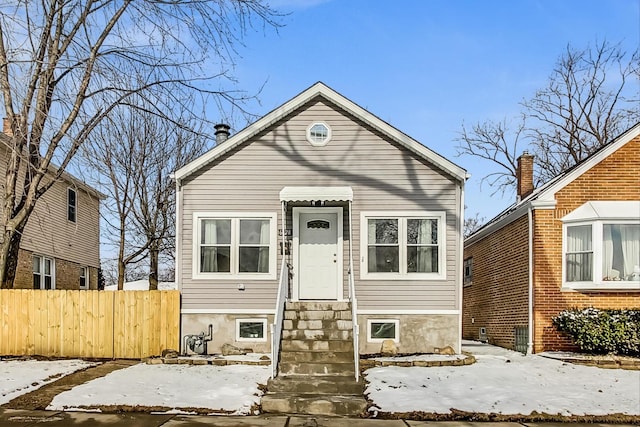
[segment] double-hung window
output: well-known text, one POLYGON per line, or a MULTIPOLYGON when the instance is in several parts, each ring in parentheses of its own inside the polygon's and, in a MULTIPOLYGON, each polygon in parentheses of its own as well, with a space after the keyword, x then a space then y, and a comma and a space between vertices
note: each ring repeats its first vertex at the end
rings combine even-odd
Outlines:
POLYGON ((407 280, 442 279, 446 278, 445 267, 445 212, 395 212, 361 212, 361 250, 362 254, 361 275, 363 279, 400 279, 407 280))
POLYGON ((36 289, 47 289, 45 290, 55 289, 55 267, 53 259, 37 255, 32 256, 33 276, 33 288, 36 289))
POLYGON ((277 233, 276 224, 276 214, 248 213, 195 213, 194 219, 194 278, 229 278, 233 277, 251 279, 268 279, 275 278, 276 246, 277 233))
POLYGON ((563 287, 570 289, 599 290, 615 289, 622 290, 640 290, 640 218, 640 202, 589 202, 563 218, 563 287))
POLYGON ((67 188, 67 217, 68 221, 75 223, 77 218, 77 195, 76 191, 72 188, 67 188))
POLYGON ((88 267, 80 267, 79 288, 79 289, 83 290, 87 290, 90 288, 89 283, 89 274, 88 267))

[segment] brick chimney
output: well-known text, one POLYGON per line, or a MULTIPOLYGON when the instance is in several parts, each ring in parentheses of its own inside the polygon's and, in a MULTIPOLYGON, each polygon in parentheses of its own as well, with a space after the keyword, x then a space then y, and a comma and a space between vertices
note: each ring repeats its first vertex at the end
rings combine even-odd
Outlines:
POLYGON ((11 137, 13 134, 11 127, 11 122, 9 118, 5 117, 4 119, 3 117, 3 128, 2 130, 4 134, 11 137))
POLYGON ((517 196, 519 201, 531 194, 534 189, 533 176, 534 156, 525 151, 517 160, 518 161, 517 170, 517 196))
POLYGON ((218 145, 222 143, 227 140, 230 135, 230 126, 226 124, 217 124, 214 126, 216 139, 216 145, 218 145))

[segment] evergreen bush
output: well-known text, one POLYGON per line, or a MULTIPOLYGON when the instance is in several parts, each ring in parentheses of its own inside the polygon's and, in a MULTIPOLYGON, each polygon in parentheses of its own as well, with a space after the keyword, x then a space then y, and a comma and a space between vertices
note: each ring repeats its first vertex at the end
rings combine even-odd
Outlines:
POLYGON ((582 309, 574 308, 560 312, 558 316, 553 318, 553 323, 557 330, 569 334, 583 352, 597 354, 612 354, 634 356, 640 356, 640 309, 620 310, 602 310, 595 308, 588 308, 582 309))

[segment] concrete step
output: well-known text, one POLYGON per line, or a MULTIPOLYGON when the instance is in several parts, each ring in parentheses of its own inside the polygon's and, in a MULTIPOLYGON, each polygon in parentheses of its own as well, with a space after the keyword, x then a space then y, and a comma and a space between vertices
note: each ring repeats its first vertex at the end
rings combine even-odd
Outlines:
POLYGON ((351 330, 353 329, 353 322, 350 320, 339 319, 319 320, 318 319, 314 320, 286 319, 283 322, 283 330, 313 330, 328 329, 351 330))
POLYGON ((284 313, 284 319, 307 320, 352 320, 352 315, 351 311, 335 311, 331 310, 313 311, 308 311, 286 310, 284 313))
POLYGON ((286 329, 282 331, 282 340, 341 340, 348 341, 352 341, 353 330, 324 329, 317 330, 305 329, 304 330, 296 329, 290 330, 286 329))
POLYGON ((367 401, 360 395, 336 395, 320 394, 316 395, 310 394, 273 393, 263 396, 261 402, 262 411, 268 413, 276 413, 322 415, 335 415, 356 417, 365 414, 367 407, 367 401))
POLYGON ((362 379, 356 383, 353 375, 345 376, 314 376, 312 377, 304 375, 282 375, 268 381, 267 388, 269 393, 316 394, 345 395, 357 395, 362 396, 364 389, 364 382, 362 379))
POLYGON ((301 362, 284 362, 280 361, 278 370, 280 375, 353 375, 355 372, 354 362, 301 362))
POLYGON ((353 351, 343 351, 345 352, 338 351, 334 352, 318 351, 282 351, 280 355, 280 362, 300 362, 298 363, 312 362, 316 363, 323 362, 336 362, 353 363, 354 357, 353 351))
POLYGON ((288 301, 285 305, 285 310, 306 311, 351 311, 351 306, 349 302, 338 302, 334 301, 318 302, 310 302, 298 301, 294 302, 288 301))
POLYGON ((346 352, 353 351, 353 342, 345 340, 315 340, 283 339, 281 343, 281 351, 331 351, 346 352))

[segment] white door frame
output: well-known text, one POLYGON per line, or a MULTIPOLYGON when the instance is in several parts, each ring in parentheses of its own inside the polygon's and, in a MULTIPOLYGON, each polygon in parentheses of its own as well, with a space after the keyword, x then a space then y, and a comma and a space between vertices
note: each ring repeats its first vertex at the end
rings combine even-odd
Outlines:
POLYGON ((300 213, 337 213, 337 261, 338 277, 336 281, 337 291, 337 301, 345 301, 344 296, 344 289, 343 285, 344 279, 343 252, 343 207, 292 207, 293 219, 293 256, 292 260, 293 268, 293 278, 292 301, 299 301, 299 259, 300 213))

